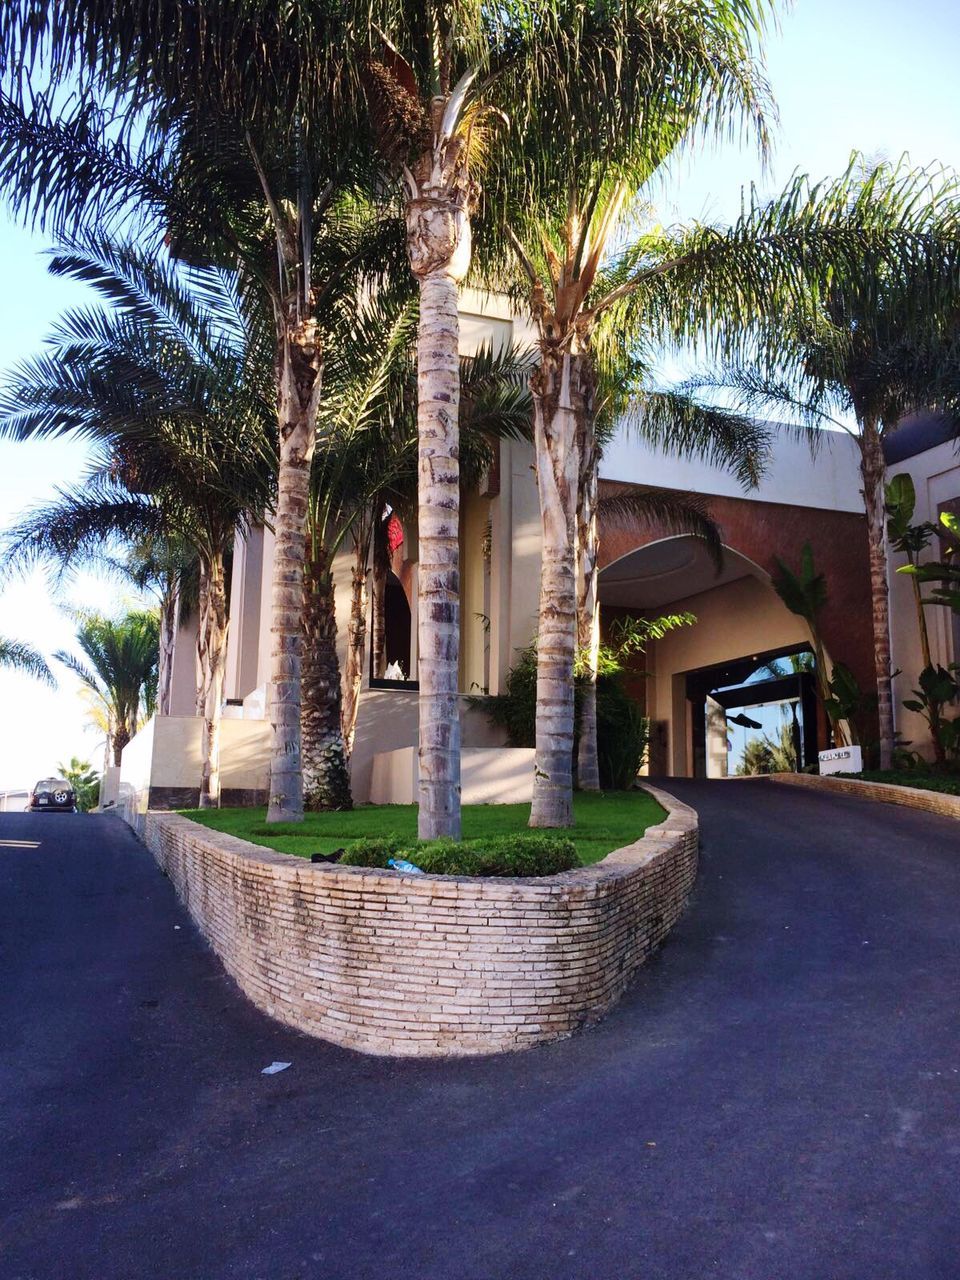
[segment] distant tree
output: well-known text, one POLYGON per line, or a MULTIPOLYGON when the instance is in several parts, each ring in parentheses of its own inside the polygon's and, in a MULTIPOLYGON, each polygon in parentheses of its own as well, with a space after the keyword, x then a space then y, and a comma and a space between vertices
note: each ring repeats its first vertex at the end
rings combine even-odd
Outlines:
POLYGON ((264 318, 238 295, 231 277, 214 269, 183 271, 125 242, 87 236, 59 249, 51 259, 51 271, 91 284, 106 306, 66 312, 42 354, 18 366, 0 397, 0 436, 31 440, 67 434, 91 440, 100 460, 82 484, 59 492, 54 501, 28 512, 5 538, 7 557, 26 566, 40 559, 61 569, 79 560, 101 560, 118 536, 137 550, 128 572, 135 582, 159 590, 161 625, 160 706, 169 709, 172 646, 180 595, 189 578, 197 580, 199 683, 197 710, 203 721, 200 805, 217 807, 220 796, 220 728, 228 626, 228 562, 236 530, 261 517, 271 500, 275 473, 270 379, 259 345, 264 318))
POLYGON ((750 776, 754 775, 796 771, 798 764, 793 724, 787 720, 781 724, 778 736, 772 739, 767 735, 748 739, 744 749, 743 758, 736 768, 736 776, 750 776))
POLYGON ((78 612, 76 640, 85 657, 86 662, 63 650, 57 651, 53 656, 76 676, 106 712, 113 763, 119 767, 123 750, 143 721, 153 714, 156 705, 159 640, 158 618, 154 612, 134 611, 117 620, 92 612, 78 612))

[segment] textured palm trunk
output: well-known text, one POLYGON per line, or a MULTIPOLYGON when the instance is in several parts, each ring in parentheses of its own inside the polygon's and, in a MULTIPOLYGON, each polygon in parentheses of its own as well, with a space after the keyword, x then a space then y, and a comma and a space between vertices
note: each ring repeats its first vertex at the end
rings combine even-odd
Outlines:
POLYGON ((461 139, 439 140, 445 98, 433 103, 435 145, 409 175, 406 214, 408 256, 421 293, 417 349, 418 371, 418 475, 419 811, 419 838, 460 837, 460 732, 458 688, 460 610, 459 603, 459 286, 469 267, 471 248, 470 218, 477 193, 466 172, 461 139))
POLYGON ((315 447, 316 423, 321 387, 322 358, 315 318, 287 327, 278 380, 279 463, 271 603, 271 647, 269 709, 272 734, 269 801, 267 823, 303 820, 303 780, 301 762, 301 679, 304 564, 311 464, 315 447))
POLYGON ((577 512, 577 537, 578 643, 584 670, 582 683, 577 768, 578 787, 586 791, 600 791, 597 727, 597 681, 600 645, 600 627, 598 593, 598 565, 599 545, 597 507, 598 479, 598 460, 592 420, 581 433, 580 484, 577 512))
POLYGON ((895 735, 892 697, 891 658, 884 493, 885 465, 880 434, 876 424, 868 421, 864 424, 861 441, 862 478, 867 524, 875 667, 877 686, 880 753, 880 769, 892 768, 895 735))
POLYGON ((195 691, 195 715, 202 718, 205 714, 207 690, 205 674, 208 668, 207 651, 208 636, 207 631, 207 623, 209 608, 209 577, 206 565, 201 563, 198 575, 198 602, 197 606, 198 624, 196 647, 197 651, 197 670, 199 674, 195 691))
POLYGON ((126 723, 118 723, 113 732, 111 739, 111 747, 113 754, 113 763, 115 767, 121 766, 122 752, 131 739, 131 733, 126 723))
POLYGON ((228 624, 225 571, 222 554, 213 557, 205 573, 207 580, 205 611, 201 613, 200 626, 204 636, 205 662, 201 675, 201 686, 203 697, 202 763, 199 802, 200 808, 219 808, 221 796, 221 773, 220 766, 222 709, 228 624))
POLYGON ((325 547, 317 546, 309 559, 304 586, 303 613, 302 706, 303 786, 305 807, 313 811, 352 809, 352 800, 341 721, 341 676, 337 651, 337 631, 333 577, 325 547))
POLYGON ((536 738, 534 783, 530 827, 564 827, 572 825, 572 764, 574 733, 574 663, 577 632, 576 514, 580 467, 578 416, 585 409, 588 369, 586 357, 541 345, 541 363, 531 381, 534 405, 535 452, 542 527, 542 552, 537 651, 536 738))
POLYGON ((169 716, 172 696, 173 657, 179 618, 179 589, 174 581, 168 584, 164 591, 160 606, 160 621, 158 667, 158 699, 157 708, 159 716, 169 716))
POLYGON ((348 629, 347 662, 344 677, 344 690, 342 714, 342 728, 345 751, 348 759, 352 753, 360 702, 366 647, 367 569, 367 552, 366 537, 357 540, 351 583, 351 608, 348 629))

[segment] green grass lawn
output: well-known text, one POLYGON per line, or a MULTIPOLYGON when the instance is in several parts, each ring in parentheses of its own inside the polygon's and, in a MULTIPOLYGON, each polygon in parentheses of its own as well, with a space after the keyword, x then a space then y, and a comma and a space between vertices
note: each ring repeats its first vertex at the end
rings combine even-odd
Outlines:
MULTIPOLYGON (((265 824, 265 808, 234 808, 182 811, 184 816, 209 827, 282 852, 306 857, 315 852, 329 853, 364 836, 394 835, 416 840, 417 807, 413 805, 368 805, 343 813, 310 813, 301 824, 265 824)), ((666 815, 661 806, 645 791, 603 793, 574 795, 575 827, 555 834, 569 835, 584 866, 602 859, 609 852, 637 840, 648 827, 660 823, 666 815)), ((462 821, 464 839, 511 834, 528 829, 529 805, 464 805, 462 821)))

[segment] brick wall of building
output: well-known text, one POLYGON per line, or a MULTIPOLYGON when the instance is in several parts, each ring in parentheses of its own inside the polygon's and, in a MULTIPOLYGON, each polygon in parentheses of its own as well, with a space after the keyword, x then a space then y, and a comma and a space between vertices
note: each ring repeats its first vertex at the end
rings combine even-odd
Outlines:
POLYGON ((398 1055, 482 1054, 522 1048, 563 1037, 602 1016, 620 996, 636 969, 662 941, 684 908, 698 870, 697 814, 670 797, 655 791, 669 817, 632 845, 616 851, 592 867, 540 879, 432 877, 311 863, 209 830, 175 814, 148 813, 143 836, 206 938, 246 995, 265 1012, 305 1032, 364 1052, 398 1055))

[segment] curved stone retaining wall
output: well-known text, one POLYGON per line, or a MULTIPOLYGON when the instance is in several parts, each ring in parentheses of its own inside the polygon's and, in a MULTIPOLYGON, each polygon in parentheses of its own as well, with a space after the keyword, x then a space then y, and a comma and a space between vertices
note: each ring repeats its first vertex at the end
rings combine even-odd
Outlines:
POLYGON ((433 877, 308 862, 217 833, 174 814, 151 812, 146 815, 145 839, 199 927, 245 994, 265 1012, 303 1031, 364 1052, 398 1055, 481 1054, 522 1048, 563 1037, 603 1015, 619 997, 638 966, 660 944, 684 908, 698 869, 697 814, 668 795, 653 791, 670 816, 641 839, 591 867, 537 879, 433 877))
POLYGON ((911 808, 949 817, 960 818, 960 796, 952 795, 919 788, 875 782, 832 775, 785 774, 769 775, 770 780, 811 789, 850 795, 859 798, 911 808))

